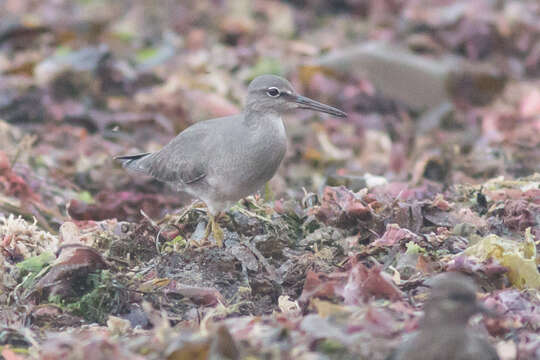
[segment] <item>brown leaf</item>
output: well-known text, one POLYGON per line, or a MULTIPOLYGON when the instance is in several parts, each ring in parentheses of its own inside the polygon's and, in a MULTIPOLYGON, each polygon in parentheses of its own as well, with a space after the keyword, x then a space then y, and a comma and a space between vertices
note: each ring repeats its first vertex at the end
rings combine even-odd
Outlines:
POLYGON ((346 274, 342 273, 327 274, 321 273, 316 273, 310 270, 306 275, 306 277, 302 293, 298 301, 301 304, 306 304, 312 298, 321 298, 330 300, 336 297, 336 287, 341 285, 346 278, 346 274))
POLYGON ((6 153, 0 150, 0 191, 8 196, 13 196, 24 201, 30 200, 39 201, 40 197, 38 194, 34 193, 27 183, 23 178, 13 171, 8 157, 6 153))
POLYGON ((504 206, 503 223, 510 229, 522 231, 529 227, 533 227, 538 225, 538 214, 540 214, 540 205, 530 203, 524 200, 506 200, 504 206))
POLYGON ((368 206, 364 205, 362 200, 359 195, 342 186, 338 187, 325 187, 322 202, 320 207, 314 209, 315 215, 319 220, 331 225, 339 227, 345 227, 355 223, 359 220, 364 220, 369 218, 371 214, 371 210, 368 206))
POLYGON ((344 298, 344 302, 347 304, 357 304, 359 299, 367 300, 369 298, 373 296, 387 298, 391 300, 398 300, 402 298, 402 293, 394 284, 390 276, 382 272, 382 267, 377 265, 369 269, 360 263, 355 265, 351 268, 347 282, 339 292, 344 298))
POLYGON ((307 275, 302 294, 298 300, 300 304, 305 304, 312 298, 320 298, 332 300, 339 296, 343 298, 345 304, 358 304, 360 300, 364 301, 373 296, 378 297, 384 297, 393 300, 402 299, 402 293, 393 283, 390 276, 382 272, 381 266, 376 266, 369 268, 360 263, 356 263, 355 258, 352 258, 350 271, 346 272, 337 272, 329 274, 316 273, 309 271, 307 275))
POLYGON ((60 307, 50 304, 42 304, 44 305, 39 305, 32 309, 29 315, 32 325, 40 327, 45 327, 50 329, 81 325, 82 319, 78 317, 64 312, 60 307))
POLYGON ((372 243, 373 246, 393 246, 399 243, 417 240, 419 239, 419 236, 407 229, 401 228, 396 224, 388 224, 385 232, 381 238, 372 243))
POLYGON ((214 288, 185 286, 175 281, 171 281, 167 288, 166 293, 172 294, 176 294, 188 298, 197 305, 204 306, 214 306, 220 303, 225 303, 224 298, 218 290, 214 288))
POLYGON ((77 244, 72 244, 61 247, 57 259, 48 272, 35 284, 33 291, 41 294, 46 293, 67 295, 71 295, 76 287, 74 285, 76 281, 86 277, 90 274, 98 270, 108 268, 107 264, 98 251, 90 247, 77 244))

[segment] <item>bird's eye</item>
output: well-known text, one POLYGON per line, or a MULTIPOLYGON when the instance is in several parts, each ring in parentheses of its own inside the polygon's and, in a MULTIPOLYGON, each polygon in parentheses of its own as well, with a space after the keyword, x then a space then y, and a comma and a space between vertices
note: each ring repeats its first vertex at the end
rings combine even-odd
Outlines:
POLYGON ((275 87, 271 87, 267 89, 267 95, 271 97, 279 97, 280 95, 280 90, 275 87))

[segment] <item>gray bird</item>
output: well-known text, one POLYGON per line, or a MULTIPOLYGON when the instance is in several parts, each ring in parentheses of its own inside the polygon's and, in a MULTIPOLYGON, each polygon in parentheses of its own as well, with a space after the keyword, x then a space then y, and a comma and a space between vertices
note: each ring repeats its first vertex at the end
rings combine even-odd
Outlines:
POLYGON ((255 78, 249 85, 245 108, 241 114, 198 122, 183 131, 157 152, 115 157, 125 168, 146 174, 172 185, 176 190, 185 192, 205 202, 207 206, 210 220, 207 227, 206 238, 212 229, 217 244, 221 247, 223 242, 223 233, 215 221, 215 216, 242 198, 255 192, 271 179, 276 172, 286 152, 287 140, 282 114, 294 109, 309 109, 345 118, 347 113, 297 94, 287 79, 272 75, 263 75, 255 78))
POLYGON ((424 309, 425 314, 420 325, 420 330, 402 344, 387 360, 498 360, 499 358, 495 349, 488 341, 475 331, 467 327, 470 317, 477 313, 494 314, 476 300, 476 288, 473 282, 465 276, 457 273, 445 273, 434 278, 430 299, 426 303, 424 309))

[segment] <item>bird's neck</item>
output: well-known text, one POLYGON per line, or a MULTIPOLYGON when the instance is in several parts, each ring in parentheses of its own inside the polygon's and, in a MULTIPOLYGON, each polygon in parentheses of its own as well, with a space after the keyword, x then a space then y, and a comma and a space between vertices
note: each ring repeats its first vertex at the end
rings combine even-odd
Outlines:
POLYGON ((469 314, 459 313, 449 314, 442 311, 436 311, 439 309, 426 309, 424 316, 421 322, 423 327, 441 326, 439 324, 444 324, 447 326, 451 326, 466 327, 470 316, 469 314))
POLYGON ((280 114, 276 111, 273 110, 255 111, 252 109, 247 108, 245 112, 243 122, 247 127, 255 129, 258 128, 273 127, 277 125, 283 126, 280 114))

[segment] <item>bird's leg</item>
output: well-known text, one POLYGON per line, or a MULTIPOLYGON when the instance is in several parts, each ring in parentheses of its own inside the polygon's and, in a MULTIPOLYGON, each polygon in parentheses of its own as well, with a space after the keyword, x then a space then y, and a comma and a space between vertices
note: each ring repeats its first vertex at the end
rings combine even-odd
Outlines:
POLYGON ((199 200, 194 200, 186 207, 175 221, 174 223, 177 224, 179 224, 192 210, 200 208, 200 207, 205 206, 205 203, 199 200))
POLYGON ((212 231, 217 244, 219 247, 223 247, 223 243, 224 237, 223 231, 217 222, 215 218, 215 217, 212 216, 211 220, 212 224, 212 231))
POLYGON ((208 214, 209 218, 209 221, 206 228, 205 235, 205 239, 209 239, 208 238, 211 232, 212 233, 216 241, 216 243, 219 247, 223 247, 223 242, 224 236, 223 231, 219 225, 216 220, 216 217, 212 214, 211 214, 209 210, 208 214))

